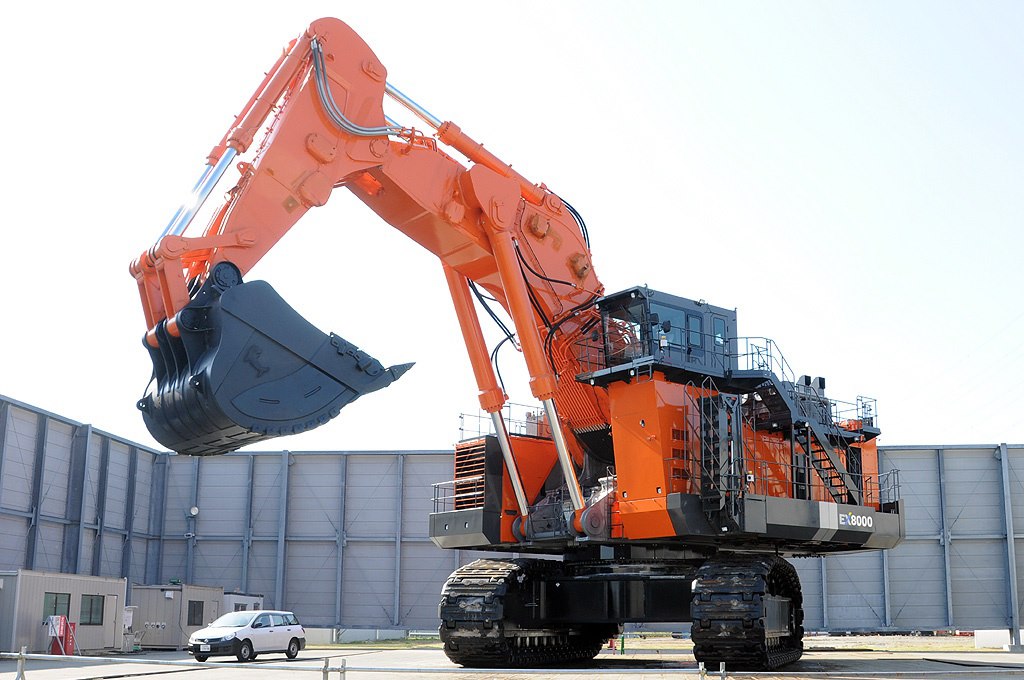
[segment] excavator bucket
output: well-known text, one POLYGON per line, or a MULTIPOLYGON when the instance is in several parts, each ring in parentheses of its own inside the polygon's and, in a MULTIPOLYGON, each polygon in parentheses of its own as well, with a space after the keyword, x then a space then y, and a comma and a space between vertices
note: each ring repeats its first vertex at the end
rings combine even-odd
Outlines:
POLYGON ((138 407, 150 432, 162 445, 181 454, 200 456, 220 454, 278 436, 294 434, 316 428, 339 414, 342 408, 364 394, 384 388, 403 375, 413 364, 404 364, 385 369, 381 363, 336 334, 324 334, 298 314, 264 281, 243 282, 232 264, 220 263, 193 300, 177 314, 178 338, 167 332, 165 321, 157 328, 158 348, 148 347, 154 367, 153 379, 138 407))

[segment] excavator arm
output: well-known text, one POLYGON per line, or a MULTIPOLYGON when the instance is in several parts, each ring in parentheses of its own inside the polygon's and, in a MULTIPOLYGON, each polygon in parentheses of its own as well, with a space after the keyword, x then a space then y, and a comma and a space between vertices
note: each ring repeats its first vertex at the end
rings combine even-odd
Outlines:
MULTIPOLYGON (((593 305, 602 293, 579 214, 546 187, 529 181, 451 122, 440 121, 388 83, 384 65, 352 29, 337 19, 319 19, 287 47, 211 154, 190 200, 175 215, 158 241, 129 267, 138 284, 146 321, 145 343, 154 362, 154 379, 139 406, 150 430, 161 443, 178 452, 199 455, 221 453, 274 436, 302 431, 323 424, 354 398, 395 381, 410 365, 386 368, 342 338, 321 333, 292 310, 265 282, 242 282, 247 273, 309 209, 324 205, 336 189, 346 188, 386 222, 410 237, 440 259, 478 386, 480 403, 504 432, 499 413, 507 399, 494 374, 473 297, 489 295, 509 314, 528 369, 532 393, 543 403, 566 477, 583 456, 580 441, 569 434, 607 430, 608 421, 605 390, 577 382, 576 344, 600 322, 593 305), (233 162, 241 175, 200 236, 184 235, 199 207, 233 162), (391 96, 431 127, 433 135, 392 123, 383 113, 383 97, 391 96), (444 144, 469 160, 466 166, 441 149, 444 144), (256 132, 265 130, 255 149, 256 132)), ((575 509, 583 508, 578 484, 568 484, 575 509)), ((510 471, 515 469, 506 435, 502 441, 510 471)))

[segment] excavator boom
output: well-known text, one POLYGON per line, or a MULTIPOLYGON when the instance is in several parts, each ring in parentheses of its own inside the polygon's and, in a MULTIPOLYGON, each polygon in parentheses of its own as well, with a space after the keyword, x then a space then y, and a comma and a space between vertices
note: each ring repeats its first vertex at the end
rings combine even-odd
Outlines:
MULTIPOLYGON (((351 28, 336 19, 320 19, 288 46, 211 154, 190 202, 177 212, 156 244, 132 263, 131 272, 138 282, 147 324, 146 343, 154 363, 154 379, 139 407, 153 436, 175 451, 197 455, 221 453, 271 437, 319 427, 359 395, 385 386, 406 372, 408 364, 388 368, 311 327, 267 286, 241 281, 251 268, 311 208, 324 205, 334 190, 343 187, 442 261, 480 388, 481 405, 489 412, 498 412, 506 398, 494 375, 468 291, 485 291, 510 313, 529 368, 534 394, 554 408, 557 394, 575 427, 603 427, 607 421, 602 395, 572 380, 557 382, 557 372, 575 373, 569 346, 576 331, 597 319, 591 305, 602 293, 575 212, 551 191, 526 179, 451 122, 440 121, 387 82, 385 66, 351 28), (251 160, 236 162, 241 176, 200 236, 185 236, 186 228, 222 174, 249 150, 262 126, 267 128, 251 160), (392 96, 437 130, 435 138, 388 121, 383 114, 384 96, 392 96), (445 143, 472 161, 468 169, 438 147, 445 143)), ((578 447, 560 446, 564 461, 582 457, 578 447)))

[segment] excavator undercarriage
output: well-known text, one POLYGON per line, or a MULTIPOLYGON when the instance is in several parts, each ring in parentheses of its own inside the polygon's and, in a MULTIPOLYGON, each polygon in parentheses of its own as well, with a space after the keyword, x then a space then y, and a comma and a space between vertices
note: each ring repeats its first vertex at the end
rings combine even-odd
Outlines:
POLYGON ((802 654, 803 614, 799 580, 793 565, 778 556, 732 555, 704 559, 556 561, 535 559, 480 559, 458 569, 445 583, 440 604, 440 634, 447 657, 464 666, 513 668, 586 661, 595 657, 605 641, 617 635, 625 623, 690 622, 696 660, 725 664, 731 670, 759 670, 775 668, 798 659, 802 654))

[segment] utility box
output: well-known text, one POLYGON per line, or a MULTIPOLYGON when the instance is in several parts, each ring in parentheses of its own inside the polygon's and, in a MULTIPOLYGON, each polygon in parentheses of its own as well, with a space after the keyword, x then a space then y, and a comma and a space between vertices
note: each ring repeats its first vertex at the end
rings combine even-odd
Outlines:
POLYGON ((0 651, 17 652, 23 645, 32 653, 46 653, 50 647, 49 628, 46 624, 51 616, 64 616, 69 623, 75 624, 74 652, 114 650, 121 648, 124 606, 127 588, 126 579, 46 572, 20 569, 16 571, 0 571, 0 651))
POLYGON ((133 617, 133 630, 141 635, 139 643, 143 649, 184 649, 192 633, 206 626, 221 615, 221 607, 224 595, 223 588, 182 584, 154 585, 144 585, 132 584, 131 599, 133 606, 137 607, 133 617))
POLYGON ((245 594, 236 592, 224 593, 223 606, 221 612, 226 613, 237 611, 253 611, 263 609, 264 597, 262 594, 245 594))

